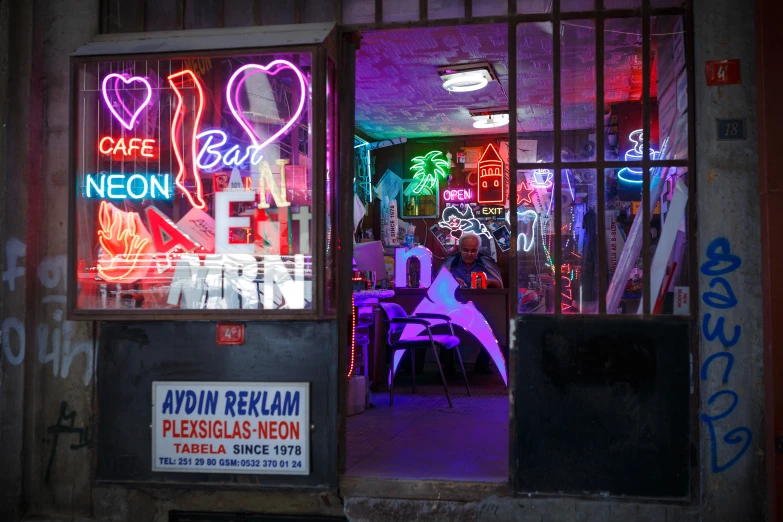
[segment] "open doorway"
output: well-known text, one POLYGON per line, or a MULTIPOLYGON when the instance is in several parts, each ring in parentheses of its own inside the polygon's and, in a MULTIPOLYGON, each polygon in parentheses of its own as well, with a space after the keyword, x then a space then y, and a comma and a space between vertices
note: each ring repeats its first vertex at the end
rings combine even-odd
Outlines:
POLYGON ((356 59, 353 335, 349 358, 349 400, 347 424, 346 476, 361 477, 507 483, 508 479, 509 408, 508 401, 509 227, 508 55, 507 24, 495 24, 363 31, 356 59))

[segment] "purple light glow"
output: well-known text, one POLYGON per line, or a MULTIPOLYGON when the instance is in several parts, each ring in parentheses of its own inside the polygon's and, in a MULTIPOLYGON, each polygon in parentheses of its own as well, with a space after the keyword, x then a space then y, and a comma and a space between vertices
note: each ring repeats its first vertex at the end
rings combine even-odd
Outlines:
POLYGON ((132 130, 138 117, 143 109, 150 103, 152 95, 152 89, 148 81, 144 78, 137 76, 127 78, 123 75, 117 73, 113 73, 106 76, 102 83, 102 94, 107 107, 120 124, 121 124, 128 130, 132 130), (126 85, 135 82, 142 82, 146 88, 147 96, 133 114, 122 100, 118 88, 120 79, 126 85), (130 122, 126 122, 123 116, 118 113, 111 102, 109 95, 108 87, 109 80, 113 78, 115 79, 113 91, 123 109, 131 118, 130 122))
MULTIPOLYGON (((506 386, 508 385, 506 365, 496 337, 486 319, 470 300, 463 304, 456 299, 455 292, 460 286, 448 269, 442 268, 429 288, 426 296, 417 306, 413 314, 424 313, 435 313, 449 315, 453 324, 459 326, 475 337, 488 352, 500 372, 506 386)), ((420 325, 406 325, 400 339, 405 339, 417 336, 425 329, 420 325)), ((391 382, 404 352, 401 350, 394 353, 393 363, 389 378, 391 382)))
POLYGON ((419 288, 425 288, 429 286, 432 279, 431 273, 432 271, 432 252, 424 246, 418 246, 410 249, 402 248, 397 248, 395 252, 395 287, 399 288, 403 288, 407 287, 407 262, 410 258, 414 257, 418 258, 420 265, 420 277, 419 288))
POLYGON ((307 95, 305 79, 300 70, 290 62, 283 60, 275 60, 265 66, 254 64, 248 64, 240 68, 231 76, 226 89, 226 100, 233 115, 259 151, 288 131, 298 120, 304 108, 305 99, 307 95), (232 90, 235 81, 240 74, 251 69, 273 76, 282 70, 287 68, 291 69, 297 76, 300 86, 299 104, 293 116, 281 129, 266 140, 262 142, 240 110, 239 97, 240 90, 247 76, 243 76, 237 85, 235 90, 232 90), (271 72, 270 71, 274 66, 279 66, 271 72))

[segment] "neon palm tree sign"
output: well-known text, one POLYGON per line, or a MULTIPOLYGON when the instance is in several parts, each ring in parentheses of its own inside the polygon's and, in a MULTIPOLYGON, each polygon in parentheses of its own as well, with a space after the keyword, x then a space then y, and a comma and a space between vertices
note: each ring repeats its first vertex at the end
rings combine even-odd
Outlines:
POLYGON ((443 156, 442 151, 432 151, 423 156, 413 157, 411 169, 413 173, 413 178, 418 181, 412 190, 415 195, 432 195, 436 191, 438 184, 438 177, 445 179, 448 177, 448 172, 450 164, 443 156))

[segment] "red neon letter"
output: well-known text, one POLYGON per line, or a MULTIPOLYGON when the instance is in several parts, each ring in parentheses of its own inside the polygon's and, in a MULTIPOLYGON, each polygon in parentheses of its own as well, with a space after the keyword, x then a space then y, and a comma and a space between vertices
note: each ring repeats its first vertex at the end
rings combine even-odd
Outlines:
POLYGON ((109 136, 105 136, 100 140, 99 145, 99 151, 103 154, 107 155, 112 153, 112 147, 111 147, 107 150, 103 148, 104 143, 108 140, 111 145, 115 144, 114 143, 114 139, 109 136))
POLYGON ((138 138, 131 138, 129 144, 128 151, 128 155, 132 155, 134 150, 140 150, 140 146, 137 144, 142 140, 138 138))
POLYGON ((119 150, 121 150, 123 155, 123 156, 128 155, 128 153, 125 144, 124 139, 121 138, 117 143, 113 151, 112 152, 113 155, 116 155, 119 150))
POLYGON ((168 80, 178 99, 176 111, 172 121, 171 132, 171 139, 179 168, 175 183, 183 192, 193 207, 201 209, 207 208, 203 198, 203 191, 197 164, 198 153, 196 136, 199 130, 204 104, 204 96, 202 88, 198 79, 192 71, 187 69, 168 76, 168 80), (189 75, 197 88, 199 95, 198 107, 191 135, 192 142, 191 149, 192 174, 195 187, 195 194, 191 194, 185 186, 186 170, 184 161, 180 149, 178 137, 180 128, 184 119, 185 113, 182 95, 173 80, 184 75, 189 75))

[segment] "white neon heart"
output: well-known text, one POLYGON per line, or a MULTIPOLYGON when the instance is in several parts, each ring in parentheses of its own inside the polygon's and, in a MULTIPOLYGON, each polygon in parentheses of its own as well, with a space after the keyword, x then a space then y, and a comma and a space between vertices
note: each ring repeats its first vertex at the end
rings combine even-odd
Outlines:
POLYGON ((116 73, 111 73, 105 77, 102 83, 102 92, 105 103, 115 118, 128 130, 132 130, 138 117, 143 109, 150 103, 152 96, 152 89, 148 81, 144 78, 137 76, 127 77, 124 75, 116 73), (147 96, 133 114, 126 106, 120 96, 117 87, 119 79, 126 85, 136 82, 141 82, 146 89, 147 96), (119 103, 128 114, 132 114, 130 122, 125 122, 124 115, 120 115, 114 107, 110 97, 109 82, 112 79, 116 80, 111 90, 117 98, 119 103))
POLYGON ((232 76, 227 84, 226 93, 227 101, 232 114, 245 131, 255 146, 260 150, 287 132, 297 121, 303 111, 306 93, 306 83, 302 72, 293 64, 285 60, 275 60, 265 66, 254 64, 248 64, 238 69, 232 76), (255 70, 273 76, 286 68, 291 69, 298 78, 301 91, 299 98, 299 104, 292 118, 277 132, 263 142, 255 132, 250 124, 244 117, 240 110, 238 95, 245 80, 249 75, 244 76, 234 85, 238 77, 248 70, 255 70))

